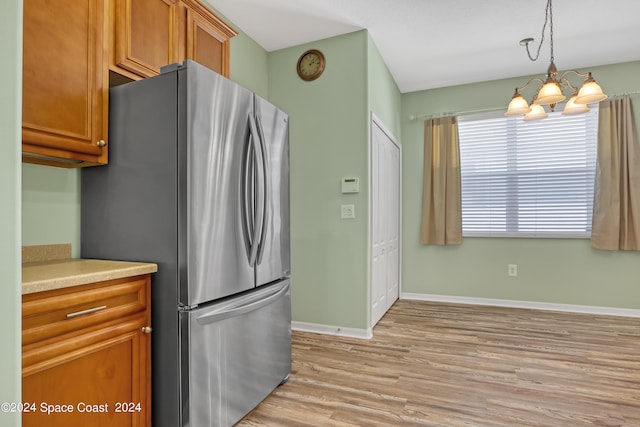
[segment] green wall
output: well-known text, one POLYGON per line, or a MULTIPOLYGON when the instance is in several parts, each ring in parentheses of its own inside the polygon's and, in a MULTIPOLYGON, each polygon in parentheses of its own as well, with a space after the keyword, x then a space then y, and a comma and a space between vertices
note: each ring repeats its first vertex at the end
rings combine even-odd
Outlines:
POLYGON ((245 34, 240 32, 238 35, 231 39, 230 68, 230 78, 236 82, 266 99, 268 99, 268 53, 252 39, 245 34))
POLYGON ((367 70, 368 90, 369 110, 375 113, 379 120, 383 122, 385 126, 399 141, 401 135, 402 115, 401 117, 402 96, 394 80, 376 46, 370 36, 368 37, 367 52, 368 65, 367 70))
POLYGON ((268 100, 268 53, 252 39, 223 14, 217 10, 213 4, 213 0, 204 0, 213 11, 217 15, 238 32, 238 35, 232 38, 230 42, 230 79, 249 89, 264 98, 268 100))
MULTIPOLYGON (((592 250, 587 239, 553 239, 465 238, 463 245, 446 247, 420 245, 418 241, 422 192, 423 120, 409 120, 410 115, 418 116, 446 112, 458 112, 497 108, 506 108, 515 87, 524 84, 526 77, 403 94, 402 100, 403 182, 403 292, 410 293, 500 299, 638 309, 640 305, 640 252, 613 252, 592 250), (518 277, 507 277, 508 263, 518 264, 518 277)), ((591 68, 593 75, 607 93, 614 94, 640 90, 640 61, 591 68)), ((634 96, 636 121, 640 112, 640 98, 634 96)))
POLYGON ((22 164, 22 245, 33 245, 63 243, 72 243, 72 257, 80 257, 80 171, 76 169, 68 169, 28 164, 22 164))
POLYGON ((295 321, 361 329, 368 329, 370 315, 369 262, 369 151, 370 115, 372 111, 398 138, 400 133, 401 95, 367 30, 269 53, 269 99, 290 115, 292 279, 293 317, 295 321), (295 69, 298 57, 309 48, 321 49, 326 59, 325 73, 315 81, 306 82, 298 78, 295 69), (356 176, 360 178, 360 193, 343 195, 340 190, 341 177, 356 176), (340 204, 355 204, 356 219, 340 219, 340 204))
POLYGON ((290 115, 292 307, 294 321, 358 328, 367 328, 367 191, 367 130, 368 122, 366 73, 367 65, 367 31, 362 31, 270 53, 269 58, 269 92, 271 101, 290 115), (306 50, 312 48, 319 49, 324 53, 326 61, 325 72, 316 80, 307 83, 298 77, 295 69, 298 58, 306 50), (360 193, 343 195, 340 189, 341 178, 347 176, 360 176, 360 193), (347 203, 355 205, 356 219, 340 219, 340 206, 347 203))
MULTIPOLYGON (((0 71, 0 155, 0 193, 2 200, 0 208, 0 339, 4 345, 0 355, 0 402, 21 402, 21 396, 21 265, 20 237, 21 221, 20 189, 21 185, 21 134, 22 18, 22 0, 8 0, 3 3, 3 12, 0 16, 0 49, 4 61, 0 71)), ((0 426, 21 426, 20 413, 13 414, 0 412, 0 426)))

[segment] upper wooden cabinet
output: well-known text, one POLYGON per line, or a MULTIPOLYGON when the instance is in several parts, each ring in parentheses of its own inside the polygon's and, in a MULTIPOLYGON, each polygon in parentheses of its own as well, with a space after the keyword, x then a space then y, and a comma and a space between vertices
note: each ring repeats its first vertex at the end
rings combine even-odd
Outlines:
POLYGON ((23 161, 68 167, 107 163, 107 147, 108 81, 106 77, 103 58, 104 34, 104 0, 24 0, 23 51, 23 124, 22 128, 23 152, 23 161))
POLYGON ((23 104, 22 149, 24 162, 66 167, 77 167, 104 164, 108 163, 108 94, 109 82, 123 81, 120 75, 132 80, 159 74, 161 67, 187 58, 195 60, 225 76, 229 77, 229 39, 238 33, 196 0, 24 0, 23 69, 23 104))
POLYGON ((177 8, 175 0, 111 0, 112 31, 110 33, 112 37, 110 43, 111 50, 110 69, 133 78, 147 77, 159 74, 161 66, 178 61, 178 35, 176 30, 177 20, 177 8))
POLYGON ((187 58, 192 59, 225 76, 229 77, 229 39, 238 33, 196 0, 110 0, 111 32, 112 37, 109 42, 110 70, 133 79, 148 77, 159 74, 161 67, 176 62, 181 62, 187 58))
POLYGON ((229 39, 238 34, 234 30, 198 2, 194 0, 181 0, 181 7, 183 11, 180 15, 184 20, 180 27, 180 46, 186 50, 180 52, 179 59, 180 63, 184 59, 191 59, 217 72, 225 77, 229 77, 229 39))

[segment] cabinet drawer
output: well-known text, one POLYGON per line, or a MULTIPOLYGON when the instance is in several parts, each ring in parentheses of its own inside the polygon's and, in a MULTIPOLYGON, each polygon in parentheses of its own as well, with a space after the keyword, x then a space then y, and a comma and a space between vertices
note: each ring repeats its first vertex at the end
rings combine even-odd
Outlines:
POLYGON ((86 328, 101 323, 117 319, 146 310, 148 304, 147 295, 147 289, 150 279, 150 275, 144 275, 79 286, 64 289, 24 295, 22 307, 22 342, 23 346, 86 328))

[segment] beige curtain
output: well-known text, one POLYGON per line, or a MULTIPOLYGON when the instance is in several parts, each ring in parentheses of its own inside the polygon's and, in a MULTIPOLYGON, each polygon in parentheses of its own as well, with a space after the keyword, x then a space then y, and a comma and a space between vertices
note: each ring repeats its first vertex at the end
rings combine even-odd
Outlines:
POLYGON ((450 245, 462 243, 461 194, 459 150, 457 123, 456 117, 445 117, 425 121, 424 134, 424 165, 423 188, 422 219, 420 235, 420 243, 425 244, 450 245))
POLYGON ((633 109, 629 96, 624 98, 604 101, 599 104, 598 150, 592 227, 591 246, 596 249, 615 250, 640 250, 640 147, 633 109))

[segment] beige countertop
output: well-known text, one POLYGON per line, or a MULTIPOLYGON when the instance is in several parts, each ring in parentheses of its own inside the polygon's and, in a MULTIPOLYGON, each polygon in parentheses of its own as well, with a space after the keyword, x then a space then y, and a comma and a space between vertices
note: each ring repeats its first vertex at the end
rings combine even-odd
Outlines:
POLYGON ((22 295, 26 294, 86 284, 96 282, 121 278, 156 272, 158 265, 151 263, 129 262, 101 260, 68 258, 45 261, 22 263, 22 295))

